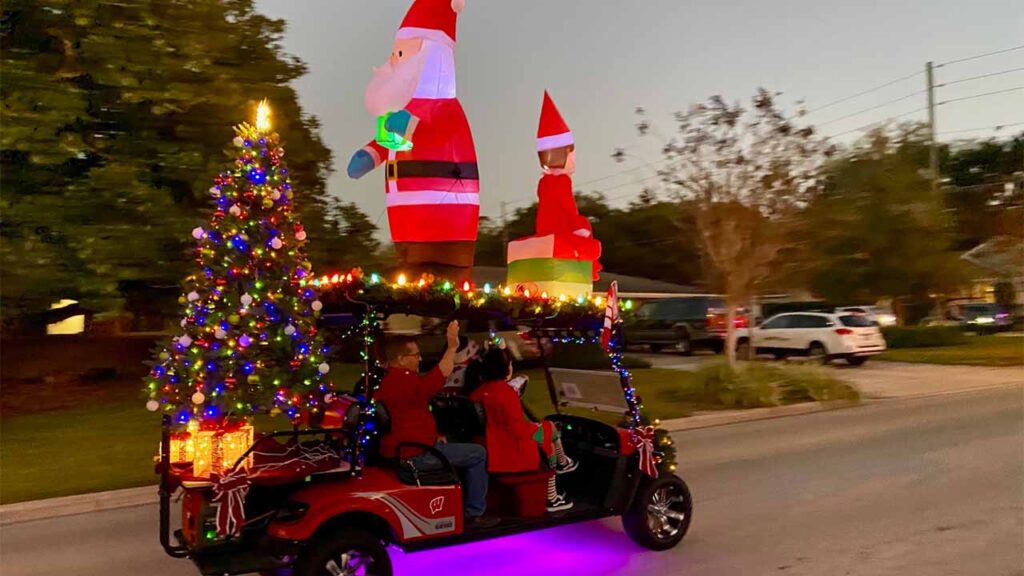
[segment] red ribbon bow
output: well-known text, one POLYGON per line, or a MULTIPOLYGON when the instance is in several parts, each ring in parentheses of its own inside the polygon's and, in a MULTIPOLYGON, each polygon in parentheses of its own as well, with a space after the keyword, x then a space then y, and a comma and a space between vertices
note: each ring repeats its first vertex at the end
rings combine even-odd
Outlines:
POLYGON ((647 427, 633 429, 631 433, 632 442, 639 452, 639 468, 645 474, 653 478, 658 478, 658 471, 654 459, 654 449, 655 431, 653 426, 645 426, 647 427))
POLYGON ((240 534, 245 521, 244 502, 250 487, 250 481, 245 469, 240 468, 223 476, 214 475, 213 497, 211 501, 219 503, 216 519, 216 527, 219 535, 236 535, 240 534))

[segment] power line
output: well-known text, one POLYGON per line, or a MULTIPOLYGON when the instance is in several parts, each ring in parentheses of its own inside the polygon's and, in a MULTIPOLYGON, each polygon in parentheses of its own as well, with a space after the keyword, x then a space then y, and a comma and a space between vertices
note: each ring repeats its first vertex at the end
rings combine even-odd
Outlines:
POLYGON ((948 134, 963 133, 992 130, 998 130, 1024 125, 1024 121, 1017 122, 985 127, 981 127, 965 129, 951 130, 940 132, 937 134, 948 134))
POLYGON ((936 65, 936 67, 941 67, 950 65, 969 61, 1014 51, 1024 49, 1024 44, 1013 47, 968 57, 967 57, 941 63, 936 65))
POLYGON ((1002 75, 1017 72, 1024 71, 1024 67, 1009 69, 1001 71, 985 74, 964 78, 942 83, 936 84, 936 87, 941 87, 980 79, 1002 75))
POLYGON ((1024 85, 1016 87, 1000 90, 967 96, 950 99, 938 103, 939 106, 950 103, 967 100, 1016 91, 1024 90, 1024 85))
POLYGON ((908 75, 900 77, 885 83, 852 95, 838 99, 807 111, 804 115, 807 115, 859 97, 874 92, 920 75, 923 73, 919 71, 908 75))
POLYGON ((828 121, 819 123, 818 126, 823 126, 837 122, 888 106, 895 103, 926 93, 926 90, 922 90, 904 95, 871 107, 865 108, 828 121))
POLYGON ((927 110, 927 106, 925 106, 893 116, 865 124, 856 128, 851 129, 831 136, 831 138, 836 138, 851 133, 864 130, 873 126, 889 121, 909 115, 927 110))

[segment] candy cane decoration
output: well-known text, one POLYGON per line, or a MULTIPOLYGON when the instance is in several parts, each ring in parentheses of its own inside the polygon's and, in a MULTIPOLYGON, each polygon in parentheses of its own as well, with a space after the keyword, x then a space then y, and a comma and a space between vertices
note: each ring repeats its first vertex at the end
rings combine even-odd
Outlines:
POLYGON ((601 334, 602 345, 605 352, 609 352, 611 338, 614 326, 620 320, 618 300, 618 294, 617 281, 612 281, 609 287, 603 327, 601 334))
POLYGON ((645 474, 653 478, 658 478, 658 471, 654 459, 654 449, 655 431, 653 426, 637 427, 631 431, 632 442, 639 452, 639 468, 645 474))
POLYGON ((213 488, 214 496, 211 501, 219 503, 216 518, 216 528, 219 535, 236 535, 240 534, 245 521, 244 502, 250 487, 250 482, 246 470, 240 468, 223 476, 215 475, 213 488))

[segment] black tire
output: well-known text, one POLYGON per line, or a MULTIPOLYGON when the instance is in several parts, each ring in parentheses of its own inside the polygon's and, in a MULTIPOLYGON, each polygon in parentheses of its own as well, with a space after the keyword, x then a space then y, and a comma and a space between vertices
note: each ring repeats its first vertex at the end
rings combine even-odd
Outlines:
POLYGON ((379 538, 366 531, 345 528, 329 532, 314 539, 296 564, 294 576, 329 576, 340 573, 349 576, 393 576, 392 565, 386 548, 379 538), (352 572, 341 571, 342 563, 346 559, 350 565, 350 569, 355 568, 352 572), (333 562, 333 572, 329 567, 333 562))
POLYGON ((808 358, 813 362, 817 360, 824 364, 828 364, 829 360, 827 350, 823 344, 819 342, 812 342, 807 350, 808 358))
POLYGON ((849 364, 852 366, 860 366, 866 363, 868 358, 863 356, 857 357, 859 356, 851 356, 847 358, 848 365, 849 364))
POLYGON ((684 356, 689 356, 693 354, 692 342, 688 333, 686 331, 679 334, 676 344, 673 346, 673 350, 677 353, 684 356))
POLYGON ((663 345, 659 344, 651 344, 650 343, 649 348, 652 353, 658 353, 663 349, 663 345))
POLYGON ((737 359, 745 360, 749 360, 753 359, 753 355, 749 340, 745 338, 739 340, 736 345, 736 355, 737 359))
POLYGON ((656 479, 649 479, 641 483, 633 502, 621 518, 625 532, 635 543, 653 550, 667 550, 677 545, 686 534, 692 519, 692 498, 686 483, 676 475, 663 475, 656 479))

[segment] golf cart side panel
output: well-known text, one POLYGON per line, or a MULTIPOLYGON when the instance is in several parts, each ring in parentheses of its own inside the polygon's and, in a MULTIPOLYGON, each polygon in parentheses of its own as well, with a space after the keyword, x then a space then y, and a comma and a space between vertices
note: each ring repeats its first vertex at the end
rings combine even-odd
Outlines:
POLYGON ((307 540, 321 527, 344 514, 367 513, 383 519, 390 527, 395 538, 399 543, 456 534, 463 530, 462 494, 459 485, 431 486, 406 485, 398 481, 393 470, 377 467, 367 467, 362 478, 350 478, 310 485, 295 492, 289 500, 307 503, 309 507, 307 513, 296 522, 272 522, 267 532, 273 537, 286 540, 307 540))

